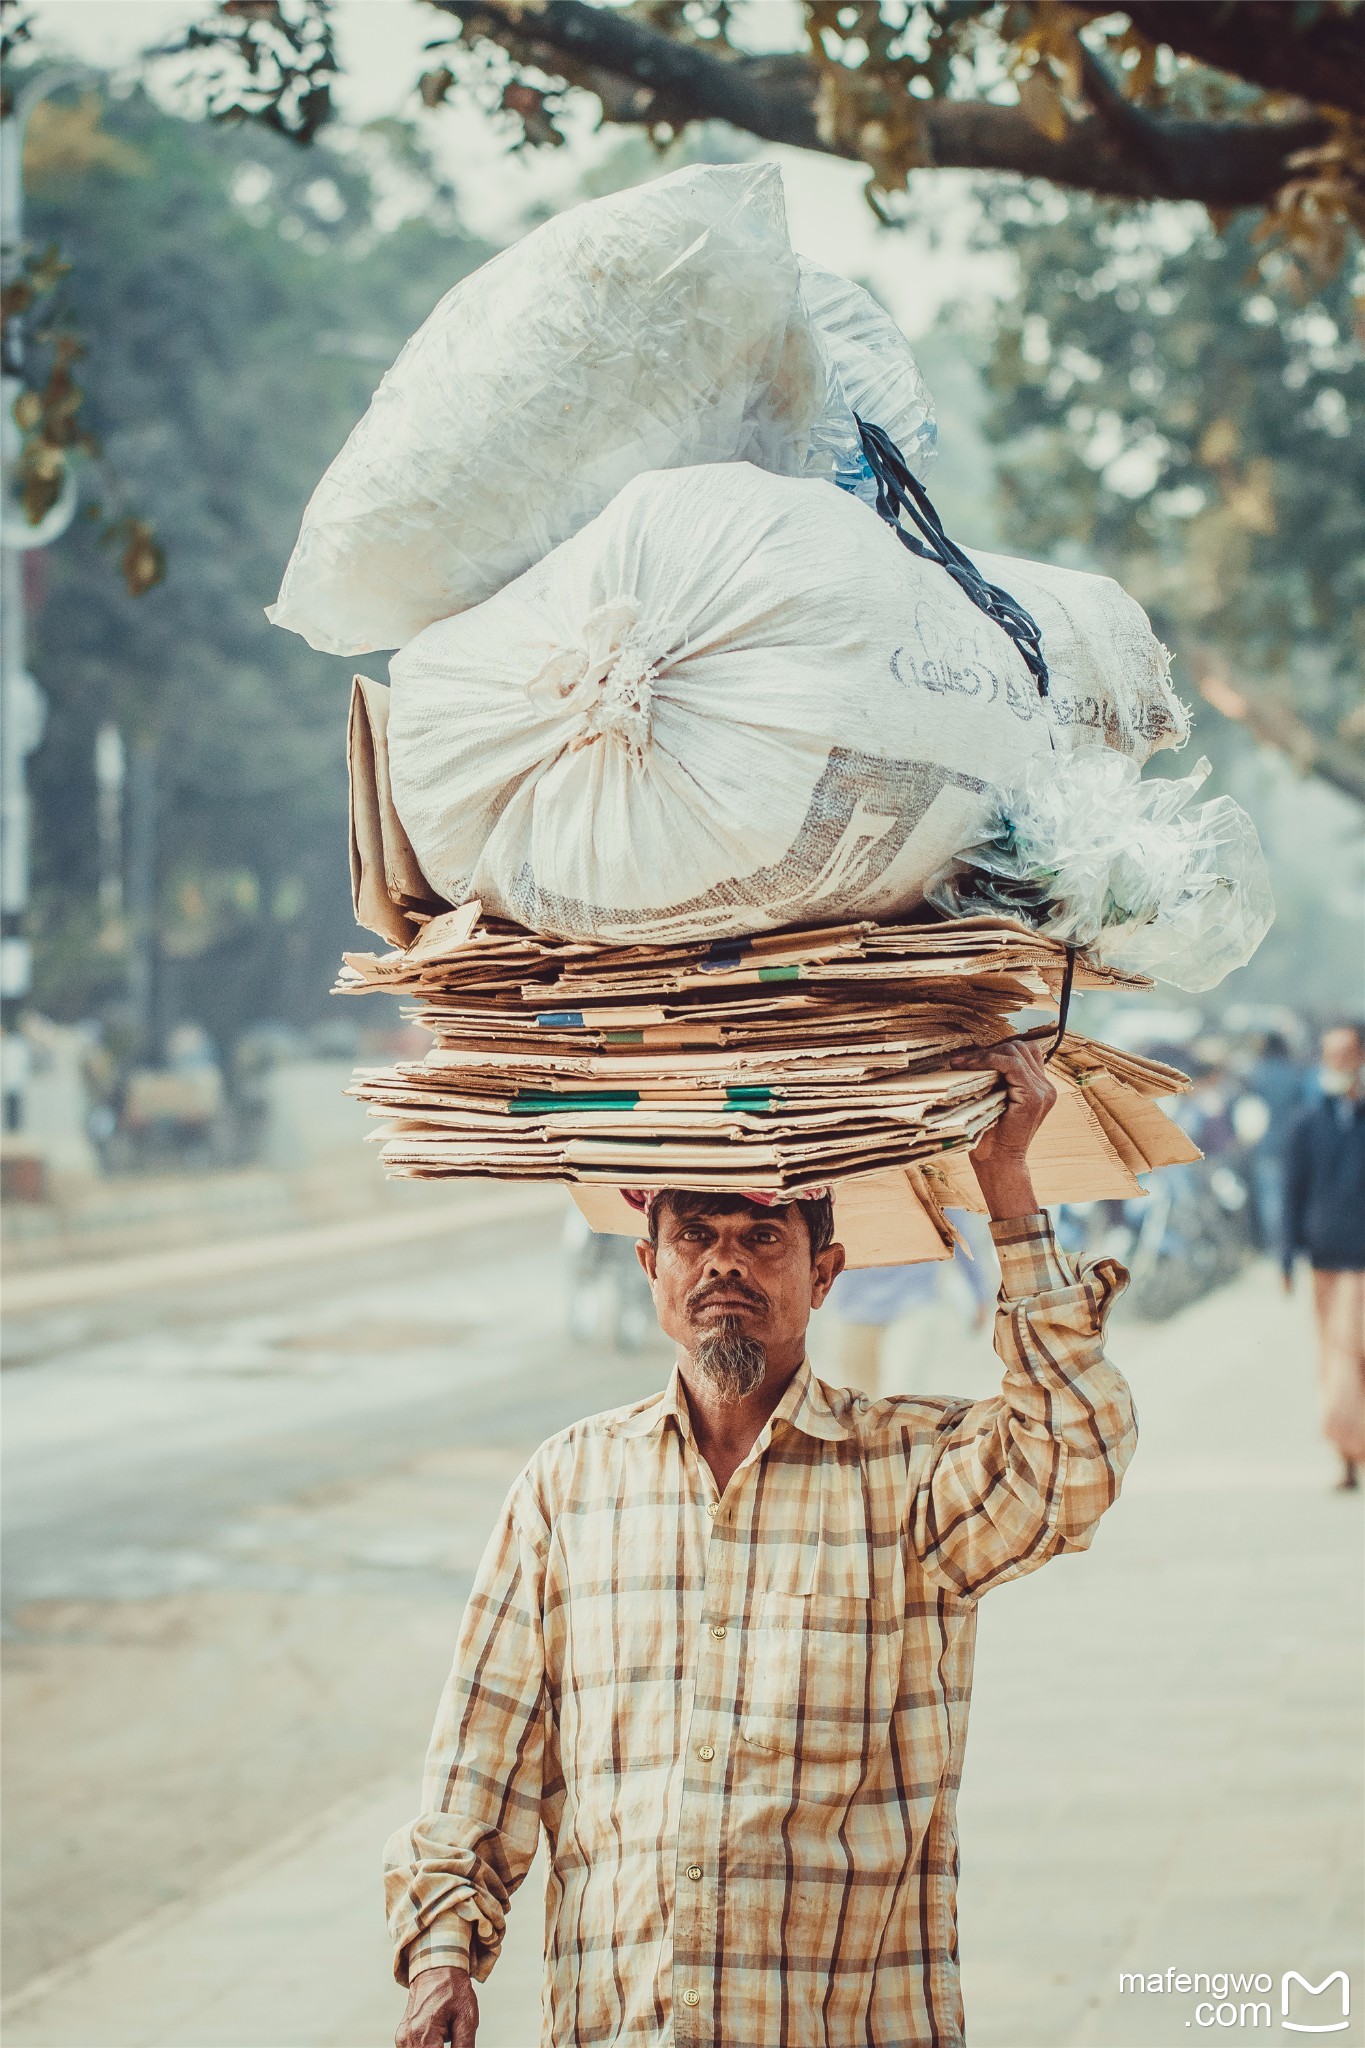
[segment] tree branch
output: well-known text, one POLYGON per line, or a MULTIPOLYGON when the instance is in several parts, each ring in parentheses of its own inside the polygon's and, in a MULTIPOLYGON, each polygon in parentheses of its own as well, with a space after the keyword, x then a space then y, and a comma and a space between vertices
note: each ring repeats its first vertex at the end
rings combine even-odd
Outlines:
POLYGON ((1314 118, 1283 125, 1175 121, 1147 116, 1121 130, 1099 113, 1077 121, 1058 142, 1040 133, 1017 108, 978 102, 933 102, 926 105, 925 126, 931 160, 935 165, 1013 172, 1100 195, 1140 200, 1193 200, 1219 210, 1266 205, 1290 174, 1287 158, 1324 140, 1327 124, 1314 118))
MULTIPOLYGON (((1356 114, 1365 113, 1365 12, 1339 13, 1325 7, 1315 10, 1316 18, 1301 27, 1294 18, 1300 10, 1285 6, 1284 0, 1237 0, 1237 4, 1210 4, 1210 0, 1135 0, 1123 8, 1135 28, 1150 40, 1265 89, 1356 114)), ((1089 10, 1097 16, 1113 10, 1098 4, 1089 10)))
POLYGON ((692 44, 680 42, 612 8, 576 0, 551 0, 529 7, 520 0, 427 0, 436 9, 459 19, 469 37, 492 40, 515 58, 600 93, 599 79, 608 91, 606 118, 628 124, 684 124, 691 120, 719 119, 771 142, 818 150, 824 147, 817 132, 814 108, 814 69, 805 59, 722 58, 692 44), (634 94, 612 93, 611 81, 638 88, 634 94))
MULTIPOLYGON (((726 56, 677 40, 612 8, 579 0, 429 0, 429 4, 461 21, 467 36, 495 41, 514 58, 599 94, 606 118, 624 124, 681 126, 696 120, 721 119, 766 141, 859 159, 851 145, 822 138, 816 116, 817 66, 803 56, 761 57, 726 56)), ((1326 138, 1327 124, 1316 116, 1284 123, 1185 121, 1158 116, 1124 104, 1122 122, 1111 105, 1070 125, 1061 140, 1044 135, 1015 105, 937 99, 916 103, 925 159, 935 166, 1011 172, 1106 196, 1140 200, 1194 200, 1220 210, 1265 205, 1290 174, 1286 159, 1326 138)))
POLYGON ((1191 665, 1200 695, 1221 715, 1244 726, 1256 740, 1286 755, 1302 774, 1314 774, 1361 805, 1365 805, 1365 755, 1334 737, 1324 735, 1305 722, 1280 693, 1231 680, 1224 659, 1207 647, 1191 649, 1191 665))

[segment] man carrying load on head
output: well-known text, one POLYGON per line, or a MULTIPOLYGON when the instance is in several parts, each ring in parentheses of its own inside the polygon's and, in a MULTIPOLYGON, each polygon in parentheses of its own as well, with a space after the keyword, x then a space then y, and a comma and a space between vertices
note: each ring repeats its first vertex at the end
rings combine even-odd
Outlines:
POLYGON ((805 1355, 806 1326, 843 1264, 827 1193, 772 1205, 740 1196, 666 1192, 647 1200, 648 1236, 639 1246, 662 1328, 678 1345, 676 1372, 663 1395, 577 1424, 542 1446, 515 1486, 475 1582, 429 1755, 424 1814, 388 1846, 388 1899, 399 1977, 410 1990, 397 2048, 474 2048, 479 2010, 473 1986, 496 1962, 510 1900, 547 1832, 549 1857, 543 2039, 548 2048, 663 2041, 714 2048, 887 2048, 960 2043, 955 1826, 979 1595, 1063 1552, 1084 1548, 1117 1492, 1136 1439, 1130 1392, 1102 1352, 1105 1313, 1127 1277, 1110 1259, 1077 1270, 1059 1253, 1031 1186, 1026 1153, 1054 1095, 1036 1047, 1018 1042, 961 1062, 998 1067, 1007 1082, 1007 1109, 973 1154, 1003 1272, 995 1339, 1006 1373, 994 1400, 903 1397, 875 1403, 815 1380, 805 1355))

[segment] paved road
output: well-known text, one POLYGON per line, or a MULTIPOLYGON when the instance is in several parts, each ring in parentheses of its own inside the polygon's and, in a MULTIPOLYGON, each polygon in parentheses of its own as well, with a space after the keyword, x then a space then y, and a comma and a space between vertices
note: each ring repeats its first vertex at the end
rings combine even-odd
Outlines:
MULTIPOLYGON (((382 2048, 395 2016, 374 1884, 379 1844, 412 1808, 421 1750, 468 1582, 505 1486, 536 1440, 571 1417, 648 1390, 667 1370, 661 1348, 630 1358, 567 1341, 556 1218, 404 1246, 35 1313, 14 1328, 6 1379, 6 2048, 382 2048)), ((984 1612, 962 1817, 964 1977, 974 2048, 1156 2048, 1191 2038, 1194 1998, 1119 1990, 1119 1972, 1238 1970, 1272 1975, 1277 2028, 1280 1972, 1352 1969, 1361 1999, 1358 1895, 1361 1557, 1359 1503, 1330 1493, 1331 1463, 1316 1438, 1303 1312, 1259 1272, 1160 1331, 1124 1325, 1115 1340, 1137 1390, 1145 1439, 1124 1497, 1091 1551, 993 1595, 984 1612)), ((481 2048, 534 2048, 538 1930, 534 1875, 513 1919, 513 1944, 487 1988, 481 2048)), ((992 1368, 957 1339, 939 1360, 938 1385, 984 1391, 992 1368)))
POLYGON ((578 1411, 543 1370, 547 1350, 560 1345, 563 1319, 559 1216, 555 1213, 434 1243, 428 1238, 282 1271, 268 1268, 189 1291, 148 1290, 138 1298, 24 1318, 5 1346, 12 1367, 5 1388, 5 1611, 32 1600, 148 1597, 193 1585, 297 1586, 299 1576, 254 1564, 229 1519, 306 1490, 386 1469, 435 1440, 483 1441, 503 1427, 510 1378, 531 1373, 533 1406, 555 1428, 578 1411))

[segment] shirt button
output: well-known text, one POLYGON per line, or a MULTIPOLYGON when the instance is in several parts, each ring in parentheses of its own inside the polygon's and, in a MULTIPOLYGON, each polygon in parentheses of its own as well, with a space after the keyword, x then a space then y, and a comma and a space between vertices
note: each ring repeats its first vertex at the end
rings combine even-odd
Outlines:
POLYGON ((712 1625, 709 1632, 717 1639, 721 1639, 725 1638, 727 1631, 725 1625, 712 1625))
POLYGON ((712 1745, 704 1743, 698 1746, 697 1755, 702 1760, 708 1762, 714 1759, 715 1751, 712 1745))
POLYGON ((687 1989, 682 1992, 682 2002, 689 2007, 696 2007, 700 2002, 700 1993, 694 1989, 687 1989))
POLYGON ((686 1867, 686 1876, 693 1881, 700 1881, 703 1875, 702 1867, 694 1864, 686 1867))
POLYGON ((706 1512, 710 1518, 715 1518, 718 1512, 718 1503, 712 1502, 707 1504, 706 1512))

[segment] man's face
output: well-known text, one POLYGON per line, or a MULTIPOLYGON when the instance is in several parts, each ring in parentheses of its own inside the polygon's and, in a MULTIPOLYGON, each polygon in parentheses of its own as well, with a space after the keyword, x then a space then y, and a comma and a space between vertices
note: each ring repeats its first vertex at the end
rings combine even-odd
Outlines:
POLYGON ((1351 1027, 1335 1027, 1324 1032, 1321 1042, 1321 1064, 1326 1071, 1344 1074, 1353 1083, 1359 1079, 1365 1052, 1359 1034, 1351 1027))
POLYGON ((769 1378, 791 1373, 804 1354, 806 1329, 811 1311, 822 1303, 844 1262, 843 1247, 833 1244, 813 1259, 805 1221, 794 1204, 750 1212, 680 1217, 665 1203, 659 1214, 657 1247, 643 1240, 637 1250, 653 1286, 656 1311, 662 1329, 690 1359, 727 1328, 763 1346, 769 1378))

